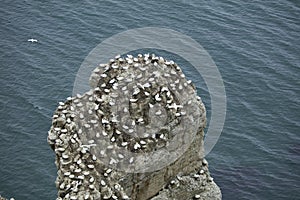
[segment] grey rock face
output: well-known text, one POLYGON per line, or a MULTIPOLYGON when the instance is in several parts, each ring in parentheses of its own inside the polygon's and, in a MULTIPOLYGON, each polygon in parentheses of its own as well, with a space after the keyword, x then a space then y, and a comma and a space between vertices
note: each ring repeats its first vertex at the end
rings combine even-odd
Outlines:
POLYGON ((118 56, 106 64, 102 64, 95 69, 90 79, 91 90, 83 94, 68 98, 66 102, 61 102, 53 116, 52 126, 48 134, 48 142, 56 155, 56 163, 58 170, 56 184, 58 191, 58 199, 190 199, 221 199, 221 193, 209 174, 207 161, 203 157, 204 153, 203 146, 204 129, 206 121, 206 111, 201 99, 196 94, 193 84, 186 79, 179 66, 175 63, 156 56, 147 54, 140 55, 136 57, 129 55, 125 58, 118 56))
POLYGON ((190 199, 213 200, 221 200, 222 195, 220 189, 213 180, 213 178, 209 176, 208 165, 201 165, 200 170, 195 173, 187 174, 189 175, 178 176, 169 182, 169 184, 154 197, 150 200, 173 200, 190 199))

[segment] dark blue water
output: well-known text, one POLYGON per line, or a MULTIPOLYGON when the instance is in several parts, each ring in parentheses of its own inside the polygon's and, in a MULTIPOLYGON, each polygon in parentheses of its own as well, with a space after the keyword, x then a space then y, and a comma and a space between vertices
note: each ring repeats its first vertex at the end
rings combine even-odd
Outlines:
MULTIPOLYGON (((210 54, 218 66, 225 84, 227 96, 227 113, 225 125, 219 141, 208 157, 211 173, 222 190, 224 199, 300 199, 300 123, 300 2, 295 0, 261 1, 198 1, 194 0, 172 1, 87 1, 80 3, 69 3, 69 1, 58 1, 54 3, 45 3, 29 0, 25 1, 1 1, 0 46, 0 111, 0 196, 13 197, 17 200, 30 199, 56 199, 56 189, 54 183, 56 176, 56 168, 54 162, 54 154, 47 144, 46 137, 51 124, 51 116, 58 103, 71 95, 76 73, 84 59, 95 46, 108 37, 129 29, 150 26, 170 28, 187 35, 199 42, 210 54), (39 39, 38 43, 26 42, 30 38, 39 39)), ((193 76, 192 69, 182 66, 196 84, 199 92, 210 114, 210 98, 201 77, 193 76)), ((185 63, 180 59, 175 61, 179 63, 185 63)))

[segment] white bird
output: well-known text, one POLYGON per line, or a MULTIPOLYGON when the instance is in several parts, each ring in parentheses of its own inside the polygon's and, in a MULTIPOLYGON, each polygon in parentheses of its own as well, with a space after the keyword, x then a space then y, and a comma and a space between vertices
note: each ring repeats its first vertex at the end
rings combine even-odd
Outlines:
POLYGON ((36 39, 31 38, 31 39, 26 40, 29 42, 35 43, 33 42, 38 42, 38 40, 36 39))
POLYGON ((179 107, 180 108, 184 107, 181 105, 177 105, 176 103, 172 103, 174 104, 168 106, 168 108, 174 108, 176 111, 179 107))
POLYGON ((98 145, 95 144, 83 144, 79 146, 83 148, 88 148, 89 150, 90 147, 94 147, 98 145))

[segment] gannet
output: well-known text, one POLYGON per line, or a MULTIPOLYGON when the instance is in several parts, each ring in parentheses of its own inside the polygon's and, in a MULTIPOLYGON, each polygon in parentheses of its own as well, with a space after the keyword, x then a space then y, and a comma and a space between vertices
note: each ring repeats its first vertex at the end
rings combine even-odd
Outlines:
POLYGON ((31 38, 31 39, 26 40, 29 42, 35 43, 33 42, 38 42, 38 40, 36 39, 31 38))

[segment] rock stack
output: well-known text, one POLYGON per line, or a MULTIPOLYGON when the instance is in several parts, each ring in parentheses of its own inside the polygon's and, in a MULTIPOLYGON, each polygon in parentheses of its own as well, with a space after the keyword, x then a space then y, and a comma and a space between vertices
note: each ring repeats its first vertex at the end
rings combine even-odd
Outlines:
POLYGON ((56 163, 58 170, 56 185, 58 189, 58 199, 130 199, 134 200, 155 199, 221 199, 220 191, 209 174, 207 161, 203 158, 204 154, 203 145, 204 129, 206 121, 206 113, 201 98, 197 96, 194 85, 186 79, 180 67, 172 61, 168 61, 163 58, 148 54, 143 55, 139 54, 136 58, 131 55, 125 57, 117 56, 105 64, 100 64, 93 72, 90 78, 91 91, 69 98, 64 102, 60 102, 54 114, 51 128, 48 134, 48 142, 56 155, 56 163))

